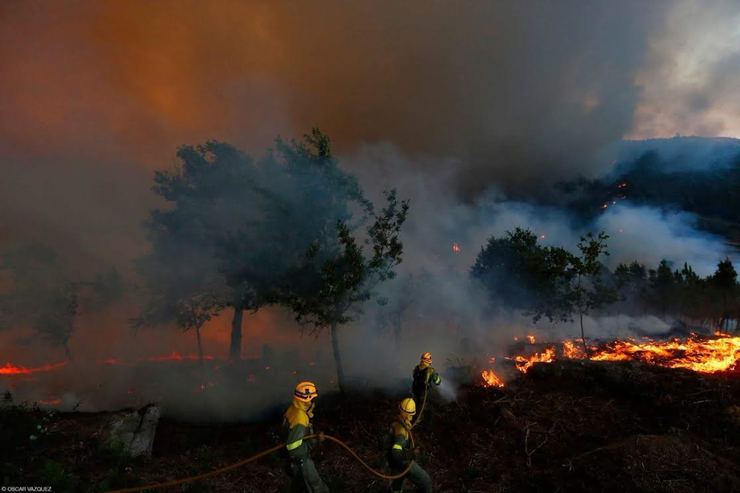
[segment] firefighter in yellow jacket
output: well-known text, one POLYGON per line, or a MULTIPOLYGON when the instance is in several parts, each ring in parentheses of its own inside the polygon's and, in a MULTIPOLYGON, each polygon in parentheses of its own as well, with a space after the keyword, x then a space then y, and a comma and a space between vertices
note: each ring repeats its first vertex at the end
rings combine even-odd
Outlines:
POLYGON ((401 477, 392 481, 391 486, 392 493, 403 492, 403 485, 406 479, 410 480, 416 485, 418 489, 427 493, 432 493, 432 480, 428 473, 415 462, 416 451, 410 431, 413 417, 416 412, 416 404, 412 398, 404 398, 399 405, 399 413, 397 419, 392 423, 390 431, 392 443, 388 456, 388 460, 393 474, 400 473, 409 467, 408 473, 401 477))
POLYGON ((284 414, 283 427, 283 432, 285 436, 287 454, 289 458, 294 490, 305 491, 311 493, 329 493, 328 488, 319 475, 313 462, 310 457, 310 450, 315 442, 311 440, 303 441, 304 437, 313 433, 311 422, 313 415, 314 401, 318 395, 316 385, 308 381, 303 381, 296 386, 292 404, 284 414))
POLYGON ((441 377, 432 366, 432 356, 430 352, 426 352, 421 355, 420 363, 414 368, 413 373, 412 393, 415 401, 421 406, 421 410, 416 418, 416 421, 420 420, 428 397, 429 388, 432 383, 437 386, 441 384, 441 377))

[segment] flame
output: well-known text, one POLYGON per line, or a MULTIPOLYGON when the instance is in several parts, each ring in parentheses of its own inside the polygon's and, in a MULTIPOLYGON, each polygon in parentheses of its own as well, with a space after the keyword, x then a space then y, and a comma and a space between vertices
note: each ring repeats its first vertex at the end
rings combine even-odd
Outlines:
POLYGON ((13 365, 13 364, 7 361, 4 367, 0 367, 0 375, 6 376, 27 375, 35 373, 51 371, 67 365, 67 361, 57 363, 43 365, 39 367, 31 368, 13 365))
POLYGON ((565 340, 562 345, 563 353, 564 356, 569 359, 581 359, 585 358, 585 353, 583 348, 579 343, 569 340, 565 340))
POLYGON ((535 344, 536 340, 536 337, 533 335, 527 335, 526 337, 530 345, 531 344, 535 344))
POLYGON ((505 385, 503 380, 492 370, 484 370, 481 372, 481 376, 483 379, 483 385, 486 387, 496 387, 501 388, 505 385))
POLYGON ((527 356, 523 355, 519 355, 514 358, 516 368, 522 373, 526 373, 535 363, 544 362, 548 363, 554 361, 555 357, 555 347, 548 347, 542 352, 537 352, 527 356))
POLYGON ((459 243, 455 242, 453 242, 451 248, 453 253, 460 253, 461 251, 461 247, 459 243))
MULTIPOLYGON (((543 351, 526 355, 522 354, 506 359, 514 360, 516 369, 525 374, 536 363, 551 363, 560 355, 566 359, 589 359, 595 361, 622 361, 633 360, 670 368, 683 368, 702 373, 714 373, 740 370, 740 336, 733 337, 718 330, 712 340, 693 334, 687 340, 675 339, 666 341, 644 340, 617 340, 597 346, 591 345, 588 349, 588 358, 581 341, 567 340, 562 341, 560 354, 556 350, 556 345, 547 346, 543 351)), ((503 387, 505 382, 490 369, 481 372, 484 387, 503 387)))
POLYGON ((740 356, 740 337, 721 336, 714 339, 700 339, 693 337, 686 340, 674 339, 667 341, 656 341, 648 340, 643 342, 631 341, 615 341, 596 349, 590 354, 589 358, 596 361, 637 360, 671 368, 684 368, 703 373, 713 373, 737 369, 740 356))

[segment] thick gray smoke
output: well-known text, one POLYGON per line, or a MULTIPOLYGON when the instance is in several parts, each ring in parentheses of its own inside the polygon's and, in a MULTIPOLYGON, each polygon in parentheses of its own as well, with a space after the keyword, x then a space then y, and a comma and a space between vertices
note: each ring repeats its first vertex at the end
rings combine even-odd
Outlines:
MULTIPOLYGON (((162 205, 150 190, 152 171, 172 167, 177 146, 221 139, 258 155, 277 133, 293 138, 317 124, 331 136, 346 166, 375 200, 383 189, 397 187, 401 197, 411 199, 411 213, 404 232, 405 257, 397 279, 380 290, 388 305, 367 304, 363 314, 340 337, 357 384, 400 388, 422 351, 433 351, 438 367, 452 366, 472 355, 484 359, 515 336, 533 330, 530 319, 516 314, 493 321, 486 317, 483 296, 471 282, 467 271, 487 238, 521 226, 533 230, 545 243, 572 248, 587 229, 610 233, 611 262, 638 260, 654 266, 663 257, 679 265, 687 261, 705 276, 728 250, 721 239, 696 230, 693 215, 621 203, 584 225, 559 208, 536 205, 525 198, 549 190, 552 184, 579 176, 596 177, 610 171, 615 145, 626 135, 673 134, 682 123, 699 132, 722 133, 731 126, 718 124, 712 93, 725 102, 738 72, 731 46, 720 50, 698 92, 692 92, 691 76, 672 92, 681 95, 677 110, 662 90, 676 59, 682 26, 690 25, 693 2, 454 2, 326 2, 211 2, 182 6, 182 2, 79 2, 61 5, 3 1, 0 14, 0 247, 39 243, 51 246, 72 276, 85 278, 115 265, 132 284, 131 261, 149 248, 141 224, 149 209, 162 205), (409 291, 415 295, 401 315, 403 329, 396 344, 388 314, 409 291), (692 110, 703 118, 694 125, 692 110)), ((70 344, 79 361, 117 357, 129 363, 174 349, 183 353, 194 352, 193 335, 175 331, 131 334, 127 322, 137 311, 128 298, 105 313, 80 317, 70 344)), ((300 377, 319 378, 323 388, 332 388, 331 357, 326 336, 295 338, 300 330, 283 311, 268 309, 245 319, 245 343, 250 358, 258 357, 263 343, 274 345, 281 387, 300 377), (322 368, 293 369, 291 351, 322 368)), ((161 387, 170 389, 175 411, 192 416, 244 417, 275 402, 277 393, 245 395, 242 380, 221 385, 208 409, 190 395, 195 379, 173 373, 161 377, 161 387)), ((96 371, 88 369, 64 399, 89 410, 122 405, 136 382, 150 377, 132 368, 95 382, 96 371)), ((25 336, 1 333, 0 358, 31 366, 63 356, 25 336)), ((225 356, 229 323, 227 315, 204 329, 206 351, 225 356)), ((655 320, 626 321, 617 317, 588 327, 595 332, 639 325, 642 330, 662 331, 665 323, 655 320)), ((721 22, 725 34, 738 7, 728 3, 702 13, 702 26, 721 22)), ((45 398, 73 381, 60 379, 48 387, 35 383, 30 398, 45 398)), ((705 162, 702 146, 691 149, 691 164, 705 162)), ((143 398, 158 398, 159 388, 148 390, 143 398)))

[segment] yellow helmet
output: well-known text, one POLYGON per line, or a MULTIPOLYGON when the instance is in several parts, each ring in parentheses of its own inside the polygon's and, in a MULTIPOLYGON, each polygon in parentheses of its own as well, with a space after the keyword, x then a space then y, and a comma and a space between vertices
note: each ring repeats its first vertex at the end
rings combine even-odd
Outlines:
POLYGON ((310 402, 318 396, 317 387, 313 382, 307 381, 301 381, 295 388, 294 394, 297 399, 304 402, 310 402))
POLYGON ((406 398, 401 401, 399 405, 399 409, 404 413, 412 416, 416 414, 416 405, 415 401, 411 398, 406 398))
POLYGON ((424 352, 421 356, 421 362, 431 366, 432 363, 432 354, 429 352, 424 352))

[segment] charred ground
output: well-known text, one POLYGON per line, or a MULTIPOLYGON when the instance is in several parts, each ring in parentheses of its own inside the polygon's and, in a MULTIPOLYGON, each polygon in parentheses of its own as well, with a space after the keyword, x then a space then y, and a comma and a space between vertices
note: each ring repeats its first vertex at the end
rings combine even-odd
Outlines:
MULTIPOLYGON (((629 362, 559 361, 537 365, 503 389, 462 386, 455 402, 431 401, 414 435, 422 451, 421 463, 431 474, 438 492, 544 491, 658 491, 675 492, 740 491, 740 381, 737 373, 711 376, 629 362)), ((193 424, 164 419, 160 422, 151 459, 130 459, 104 446, 103 431, 110 414, 52 413, 15 406, 4 406, 2 414, 2 484, 53 485, 55 492, 96 491, 146 484, 193 475, 226 465, 277 443, 280 409, 275 409, 274 418, 250 424, 193 424)), ((342 438, 373 465, 382 469, 385 434, 398 398, 378 391, 354 394, 322 396, 314 421, 317 430, 342 438)), ((281 458, 278 454, 206 482, 189 484, 183 491, 232 492, 285 491, 288 485, 281 458)), ((387 483, 369 475, 342 450, 328 442, 314 449, 317 466, 333 491, 387 492, 387 483)))

